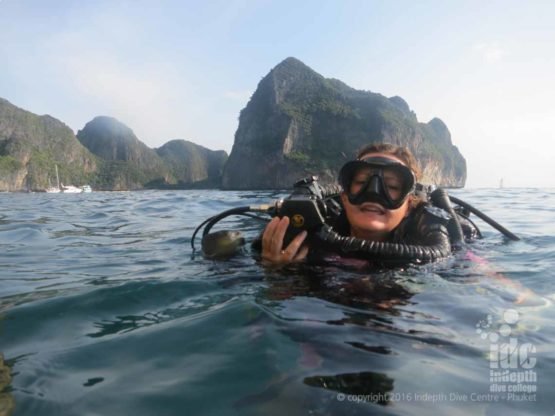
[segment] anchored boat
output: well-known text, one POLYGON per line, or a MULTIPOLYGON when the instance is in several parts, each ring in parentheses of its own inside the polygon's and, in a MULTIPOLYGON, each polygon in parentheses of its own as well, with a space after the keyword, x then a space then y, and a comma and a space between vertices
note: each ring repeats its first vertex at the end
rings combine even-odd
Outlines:
POLYGON ((63 183, 60 183, 58 169, 57 165, 55 165, 57 187, 48 187, 45 191, 48 193, 88 193, 92 192, 92 188, 88 185, 83 185, 85 186, 78 187, 71 185, 63 185, 63 183))

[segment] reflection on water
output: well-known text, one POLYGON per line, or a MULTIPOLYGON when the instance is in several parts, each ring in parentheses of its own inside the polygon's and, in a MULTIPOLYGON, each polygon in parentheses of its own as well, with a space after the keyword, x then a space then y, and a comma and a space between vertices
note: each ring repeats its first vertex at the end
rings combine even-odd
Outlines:
POLYGON ((304 383, 310 386, 319 387, 341 393, 359 396, 366 396, 367 402, 371 402, 383 405, 388 404, 388 393, 394 390, 394 381, 385 374, 369 372, 360 372, 362 373, 340 374, 332 376, 312 376, 304 379, 304 383))
MULTIPOLYGON (((555 207, 555 192, 455 191, 459 197, 475 204, 524 239, 512 244, 484 225, 485 239, 472 246, 472 256, 464 252, 437 264, 393 270, 360 270, 348 265, 291 266, 278 270, 261 268, 246 249, 243 255, 221 262, 191 256, 190 239, 194 228, 206 218, 231 207, 263 203, 284 194, 275 192, 155 191, 131 193, 96 193, 59 198, 53 195, 1 194, 0 238, 0 346, 11 368, 0 372, 0 415, 8 409, 14 416, 31 415, 134 414, 256 415, 477 414, 488 415, 553 414, 555 402, 550 392, 555 375, 555 362, 550 351, 555 339, 552 302, 555 298, 555 221, 553 208, 531 212, 531 206, 555 207), (536 401, 519 401, 499 396, 498 400, 464 401, 466 395, 491 393, 490 369, 492 352, 511 342, 535 347, 536 401), (518 322, 502 328, 504 310, 518 310, 518 322), (441 401, 413 400, 429 394, 441 401)), ((216 229, 240 229, 248 240, 259 234, 261 224, 253 219, 229 218, 216 229)))

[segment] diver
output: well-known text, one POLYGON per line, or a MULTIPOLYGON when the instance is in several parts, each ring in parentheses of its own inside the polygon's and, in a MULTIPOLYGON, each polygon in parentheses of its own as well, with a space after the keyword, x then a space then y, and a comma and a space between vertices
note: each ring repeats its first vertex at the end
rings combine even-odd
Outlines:
MULTIPOLYGON (((451 253, 452 240, 448 228, 452 213, 435 207, 417 192, 416 186, 420 176, 418 165, 413 155, 407 148, 384 143, 366 145, 359 152, 356 160, 346 163, 339 172, 339 182, 342 188, 340 195, 342 211, 332 225, 333 230, 343 237, 351 237, 369 242, 403 244, 414 246, 437 247, 436 258, 444 257, 451 253)), ((327 244, 327 247, 314 247, 306 232, 299 233, 288 245, 284 247, 284 238, 290 224, 290 219, 285 216, 273 218, 264 231, 262 238, 262 258, 267 263, 285 263, 301 261, 307 257, 310 250, 323 251, 333 251, 334 244, 327 244)), ((473 238, 474 228, 465 226, 467 239, 473 238)), ((352 250, 352 254, 359 257, 367 257, 362 253, 356 255, 356 250, 352 250)), ((384 251, 384 256, 391 257, 384 251)), ((460 235, 456 243, 460 243, 460 235)))
POLYGON ((420 172, 415 158, 407 148, 385 143, 372 143, 361 149, 356 159, 348 162, 341 168, 338 177, 339 186, 320 186, 316 177, 306 178, 296 183, 290 196, 275 203, 234 208, 209 218, 197 227, 191 239, 193 251, 196 233, 204 226, 202 246, 205 257, 214 258, 233 255, 244 240, 238 231, 208 232, 218 221, 230 215, 243 215, 262 219, 251 213, 264 213, 274 217, 266 226, 260 239, 253 243, 253 248, 261 253, 263 263, 279 265, 304 261, 333 260, 333 256, 361 260, 377 266, 432 262, 447 257, 473 239, 481 237, 480 229, 468 218, 473 213, 512 240, 520 239, 474 207, 438 188, 434 190, 418 183, 420 172))

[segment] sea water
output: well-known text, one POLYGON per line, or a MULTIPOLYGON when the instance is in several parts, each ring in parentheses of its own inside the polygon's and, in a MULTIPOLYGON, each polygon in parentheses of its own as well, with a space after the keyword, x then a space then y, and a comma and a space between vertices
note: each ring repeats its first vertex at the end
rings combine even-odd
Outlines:
MULTIPOLYGON (((545 415, 555 414, 553 387, 555 380, 555 190, 537 189, 455 190, 451 193, 472 204, 523 238, 513 243, 477 219, 485 237, 446 261, 396 270, 364 270, 338 265, 265 269, 248 249, 232 259, 217 262, 192 253, 191 236, 196 226, 210 216, 233 207, 268 202, 284 194, 268 192, 170 191, 75 194, 0 194, 0 349, 12 378, 0 396, 0 409, 14 406, 13 415, 325 415, 408 414, 545 415)), ((264 224, 249 217, 233 217, 214 228, 241 230, 249 241, 258 235, 264 224)))

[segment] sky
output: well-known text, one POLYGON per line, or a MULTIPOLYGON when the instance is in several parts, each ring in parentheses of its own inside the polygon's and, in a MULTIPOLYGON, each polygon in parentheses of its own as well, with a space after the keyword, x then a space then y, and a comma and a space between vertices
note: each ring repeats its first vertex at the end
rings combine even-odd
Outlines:
POLYGON ((50 114, 77 131, 97 115, 113 116, 131 128, 142 142, 155 149, 171 139, 186 139, 211 149, 231 151, 240 110, 245 107, 260 80, 284 58, 294 56, 325 77, 340 79, 351 87, 390 96, 402 96, 423 123, 439 116, 449 128, 453 141, 467 161, 467 188, 498 187, 502 177, 505 187, 555 187, 555 23, 555 1, 391 0, 217 0, 195 1, 183 0, 0 0, 0 97, 35 114, 50 114))

